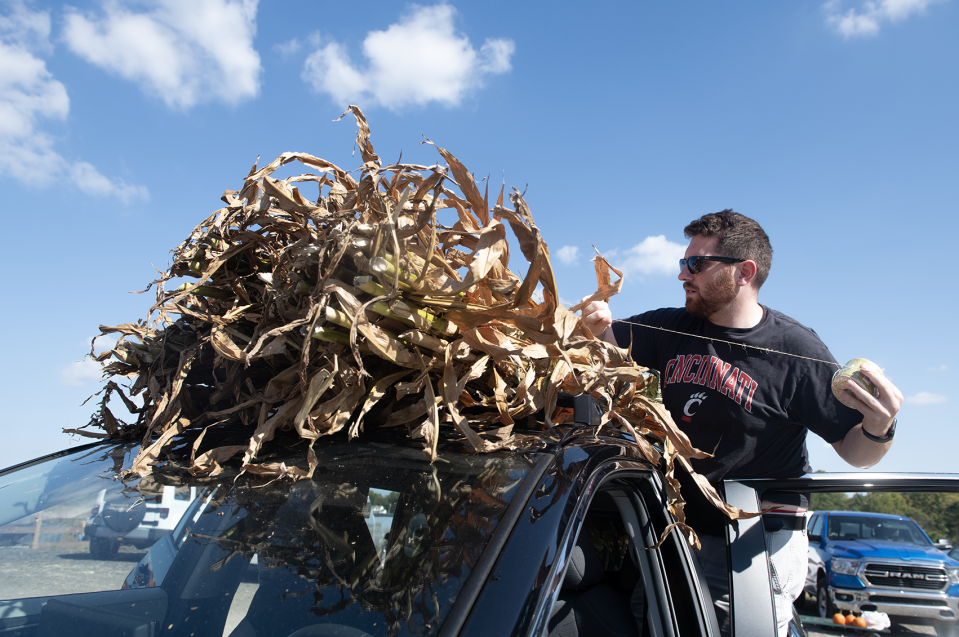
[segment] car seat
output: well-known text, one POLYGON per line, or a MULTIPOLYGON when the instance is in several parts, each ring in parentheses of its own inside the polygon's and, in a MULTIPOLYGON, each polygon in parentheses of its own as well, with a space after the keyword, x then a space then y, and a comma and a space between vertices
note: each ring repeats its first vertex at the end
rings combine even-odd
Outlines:
POLYGON ((611 586, 603 583, 604 569, 600 555, 592 544, 586 532, 582 531, 571 554, 559 596, 552 609, 548 627, 548 637, 635 637, 637 633, 636 621, 624 596, 611 586))

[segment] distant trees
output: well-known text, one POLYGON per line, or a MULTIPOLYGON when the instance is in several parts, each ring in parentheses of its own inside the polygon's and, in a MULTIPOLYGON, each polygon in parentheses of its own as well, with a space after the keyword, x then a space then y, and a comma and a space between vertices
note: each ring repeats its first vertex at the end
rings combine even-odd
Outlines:
POLYGON ((959 541, 959 493, 815 493, 811 495, 810 510, 844 510, 881 513, 899 515, 911 518, 921 526, 934 542, 941 538, 947 538, 955 543, 959 541))
POLYGON ((388 492, 386 496, 371 489, 369 493, 369 498, 371 506, 375 506, 380 505, 384 507, 389 515, 393 514, 396 508, 399 497, 399 492, 388 492))

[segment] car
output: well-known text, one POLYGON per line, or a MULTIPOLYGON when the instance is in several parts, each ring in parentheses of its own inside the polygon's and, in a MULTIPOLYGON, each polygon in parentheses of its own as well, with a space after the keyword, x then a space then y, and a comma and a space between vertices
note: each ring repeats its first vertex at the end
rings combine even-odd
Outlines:
MULTIPOLYGON (((367 431, 353 441, 343 432, 314 441, 317 466, 311 478, 296 481, 259 476, 227 462, 219 475, 193 475, 175 455, 161 454, 149 479, 117 481, 116 476, 132 462, 139 445, 120 439, 76 448, 0 472, 0 525, 49 512, 83 511, 109 483, 124 489, 156 490, 157 485, 196 488, 196 495, 174 529, 144 553, 121 552, 103 561, 87 553, 80 560, 61 549, 0 548, 0 568, 19 569, 25 577, 0 579, 0 633, 29 637, 60 633, 81 636, 136 635, 254 637, 274 634, 282 637, 399 635, 526 636, 637 634, 639 624, 647 635, 719 636, 716 618, 695 552, 681 533, 673 532, 663 468, 649 462, 626 433, 599 427, 589 404, 576 410, 576 424, 527 434, 523 447, 478 454, 450 432, 438 442, 435 462, 423 453, 422 443, 367 424, 367 431), (374 502, 392 501, 392 516, 373 513, 374 502)), ((773 635, 776 623, 762 521, 755 517, 730 526, 728 547, 734 637, 773 635)), ((865 487, 863 474, 817 474, 793 480, 738 480, 724 484, 727 502, 753 512, 770 492, 909 488, 959 491, 958 476, 878 476, 865 487)), ((292 434, 279 431, 258 462, 305 468, 306 443, 292 434)), ((249 432, 210 427, 203 442, 212 446, 242 445, 249 432)), ((190 450, 198 433, 187 430, 173 444, 190 450)), ((796 622, 792 634, 804 634, 796 622)))
POLYGON ((916 522, 904 516, 858 511, 816 511, 810 517, 807 528, 809 542, 806 592, 816 597, 818 614, 829 618, 836 612, 884 612, 894 621, 929 621, 938 625, 939 634, 957 634, 959 626, 959 562, 943 553, 932 541, 916 522))
POLYGON ((128 544, 140 548, 147 548, 155 544, 160 538, 171 533, 190 504, 196 497, 197 487, 185 486, 160 485, 157 489, 142 494, 140 490, 115 487, 101 490, 85 524, 83 534, 88 541, 91 554, 103 558, 116 554, 121 545, 128 544))

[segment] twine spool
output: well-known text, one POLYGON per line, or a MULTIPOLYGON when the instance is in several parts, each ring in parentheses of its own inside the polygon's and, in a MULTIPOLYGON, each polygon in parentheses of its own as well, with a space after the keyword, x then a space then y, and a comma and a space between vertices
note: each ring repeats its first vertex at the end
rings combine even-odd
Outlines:
POLYGON ((848 383, 854 383, 877 398, 879 397, 879 389, 861 373, 860 368, 863 364, 868 364, 882 373, 881 368, 877 365, 866 359, 860 358, 854 358, 845 364, 841 369, 837 370, 833 376, 831 387, 833 393, 840 402, 849 407, 854 408, 854 406, 844 391, 848 383))

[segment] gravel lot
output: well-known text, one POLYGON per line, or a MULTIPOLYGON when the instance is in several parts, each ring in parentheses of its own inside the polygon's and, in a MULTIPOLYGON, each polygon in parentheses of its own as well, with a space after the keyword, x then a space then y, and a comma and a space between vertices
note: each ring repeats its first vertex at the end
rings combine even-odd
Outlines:
MULTIPOLYGON (((126 577, 146 552, 129 546, 122 546, 117 554, 107 561, 91 558, 86 541, 62 545, 47 545, 35 550, 25 546, 12 546, 0 547, 0 599, 11 599, 120 589, 126 577)), ((229 635, 246 613, 257 587, 254 582, 243 582, 234 597, 223 635, 229 635)))
POLYGON ((32 549, 27 546, 14 546, 0 547, 0 599, 44 596, 119 589, 127 575, 146 552, 124 545, 112 559, 106 561, 92 559, 86 542, 79 542, 68 545, 53 545, 32 549))

